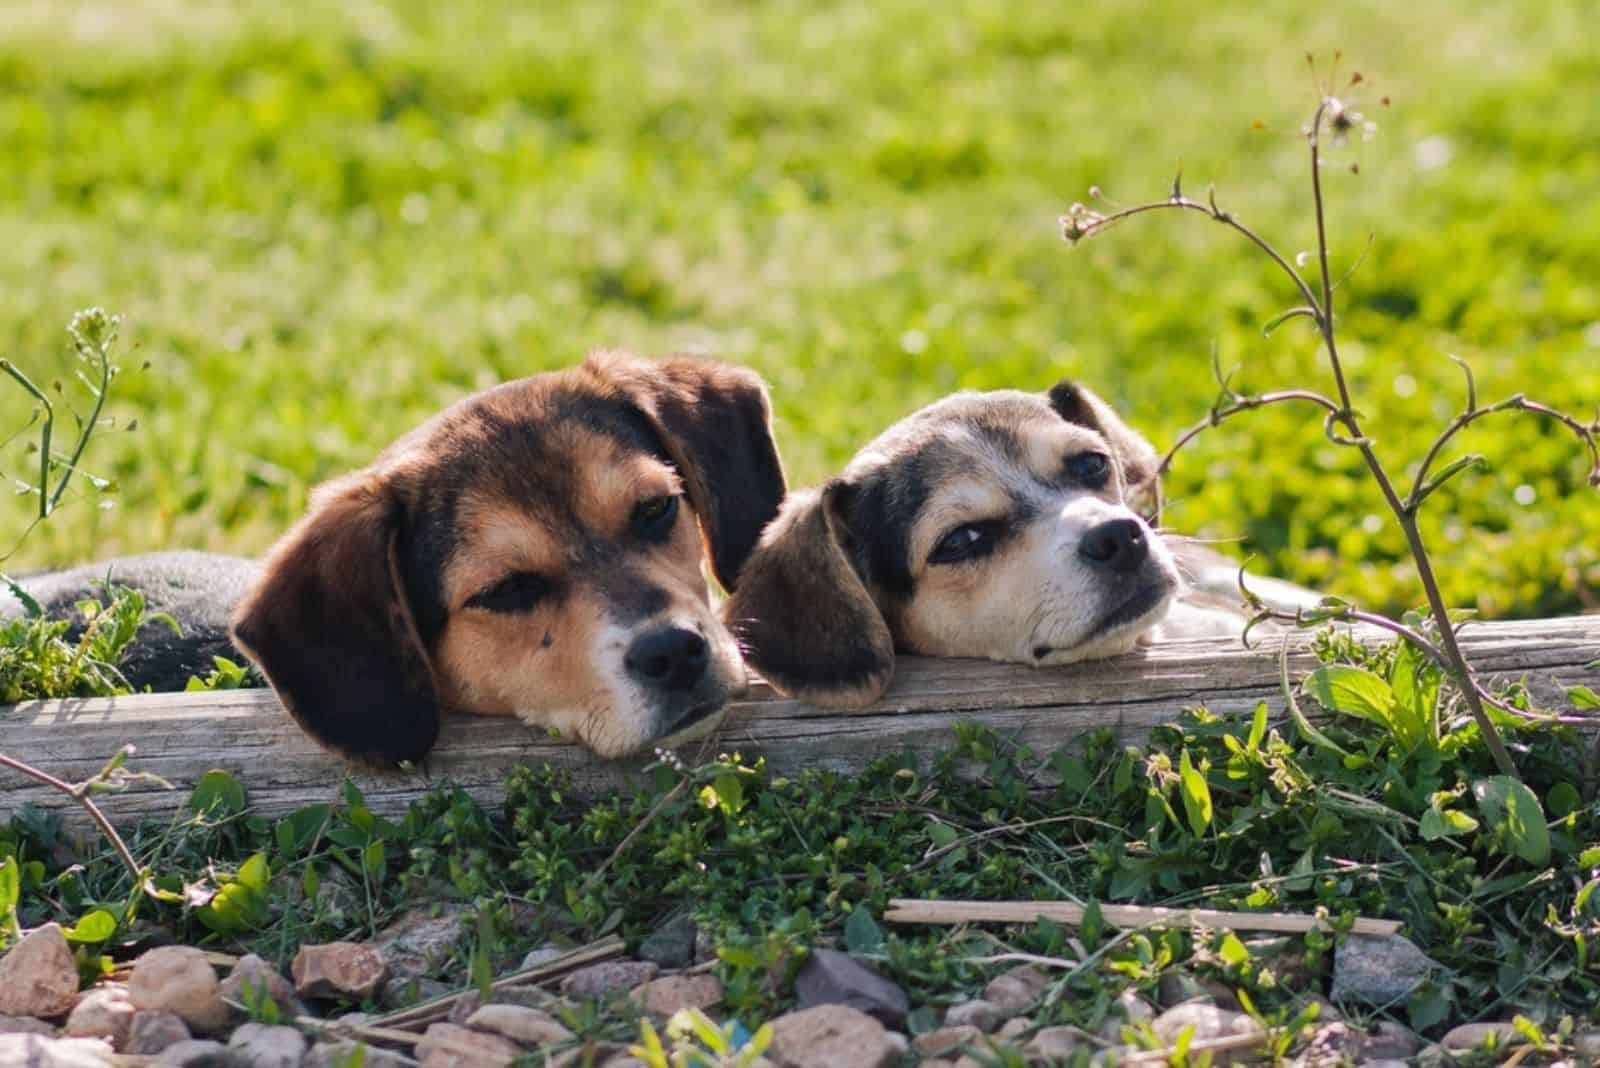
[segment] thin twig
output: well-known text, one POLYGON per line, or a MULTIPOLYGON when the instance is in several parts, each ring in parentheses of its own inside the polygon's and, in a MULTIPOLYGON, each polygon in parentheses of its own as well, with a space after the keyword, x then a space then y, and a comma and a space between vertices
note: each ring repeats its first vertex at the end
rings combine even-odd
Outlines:
POLYGON ((133 752, 133 746, 125 746, 95 777, 78 784, 71 784, 10 756, 0 751, 0 764, 61 792, 79 803, 85 810, 111 844, 130 874, 136 889, 143 881, 143 871, 120 836, 105 815, 89 797, 93 784, 107 782, 122 760, 133 752))
POLYGON ((1321 394, 1305 390, 1286 390, 1257 395, 1230 395, 1225 403, 1214 407, 1208 417, 1180 435, 1163 456, 1157 470, 1158 477, 1165 475, 1178 451, 1206 430, 1219 425, 1228 418, 1241 413, 1278 403, 1297 401, 1312 403, 1332 413, 1336 413, 1340 410, 1335 402, 1321 394))
POLYGON ((623 855, 637 837, 651 824, 664 808, 684 791, 690 781, 688 777, 684 777, 669 791, 660 797, 652 807, 618 844, 612 852, 585 880, 579 889, 579 897, 587 896, 598 884, 600 879, 613 863, 623 855))

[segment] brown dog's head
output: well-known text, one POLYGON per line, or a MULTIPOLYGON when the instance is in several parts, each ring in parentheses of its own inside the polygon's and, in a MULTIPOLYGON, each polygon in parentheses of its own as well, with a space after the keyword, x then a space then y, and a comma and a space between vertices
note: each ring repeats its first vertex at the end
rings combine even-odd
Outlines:
POLYGON ((466 399, 395 443, 369 467, 319 488, 307 515, 270 551, 263 576, 233 614, 234 641, 259 665, 302 728, 345 755, 382 765, 418 759, 433 745, 444 709, 510 716, 575 737, 603 756, 620 755, 713 726, 726 701, 743 690, 746 677, 734 641, 709 608, 702 562, 707 553, 717 580, 731 590, 785 490, 764 388, 752 372, 687 357, 649 361, 601 352, 578 368, 511 382, 466 399))
POLYGON ((890 680, 895 650, 926 655, 982 657, 1044 666, 1123 653, 1165 614, 1179 583, 1170 554, 1140 516, 1154 512, 1158 497, 1156 453, 1092 393, 1065 380, 1043 395, 1011 391, 957 394, 911 415, 860 451, 841 475, 820 489, 792 495, 749 562, 723 617, 740 637, 752 666, 782 692, 821 704, 858 706, 878 698, 890 680))

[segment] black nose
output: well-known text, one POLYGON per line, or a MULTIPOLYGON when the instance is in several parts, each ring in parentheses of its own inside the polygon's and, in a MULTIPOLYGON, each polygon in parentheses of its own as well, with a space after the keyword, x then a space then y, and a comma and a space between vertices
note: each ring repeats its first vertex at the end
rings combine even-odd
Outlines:
POLYGON ((1079 542, 1078 553, 1093 565, 1120 573, 1132 571, 1144 563, 1149 554, 1149 547, 1142 524, 1134 519, 1119 519, 1102 523, 1090 529, 1079 542))
POLYGON ((708 646, 703 636, 693 630, 677 627, 665 627, 645 633, 633 642, 624 658, 625 667, 635 676, 645 682, 668 691, 684 691, 693 688, 705 673, 708 662, 708 646))

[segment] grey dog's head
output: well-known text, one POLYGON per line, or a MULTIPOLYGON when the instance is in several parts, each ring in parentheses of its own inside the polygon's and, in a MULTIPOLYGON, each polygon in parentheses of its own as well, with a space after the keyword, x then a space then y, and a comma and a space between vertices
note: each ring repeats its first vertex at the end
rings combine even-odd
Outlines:
POLYGON ((1124 653, 1164 616, 1180 584, 1172 556, 1142 517, 1157 510, 1158 464, 1154 449, 1088 390, 1064 380, 1044 394, 1007 391, 956 394, 907 417, 864 448, 838 477, 816 490, 793 494, 765 533, 723 614, 757 671, 784 693, 822 704, 856 706, 877 699, 892 677, 894 652, 1055 665, 1124 653))

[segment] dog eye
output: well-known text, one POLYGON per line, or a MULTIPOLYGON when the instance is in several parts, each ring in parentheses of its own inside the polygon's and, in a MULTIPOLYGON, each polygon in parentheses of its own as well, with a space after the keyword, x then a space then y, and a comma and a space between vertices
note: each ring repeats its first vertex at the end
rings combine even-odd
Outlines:
POLYGON ((542 576, 529 572, 517 572, 505 577, 474 595, 466 602, 466 606, 501 613, 518 613, 530 611, 543 599, 551 593, 551 582, 542 576))
POLYGON ((1084 452, 1068 458, 1065 465, 1067 475, 1074 480, 1096 490, 1105 485, 1109 478, 1111 471, 1110 459, 1106 454, 1097 452, 1084 452))
POLYGON ((638 535, 649 540, 665 540, 673 528, 678 511, 680 497, 673 495, 646 499, 635 505, 630 521, 633 531, 638 535))
POLYGON ((994 550, 1004 526, 998 520, 961 525, 946 533, 935 546, 928 559, 929 564, 949 564, 980 558, 994 550))

